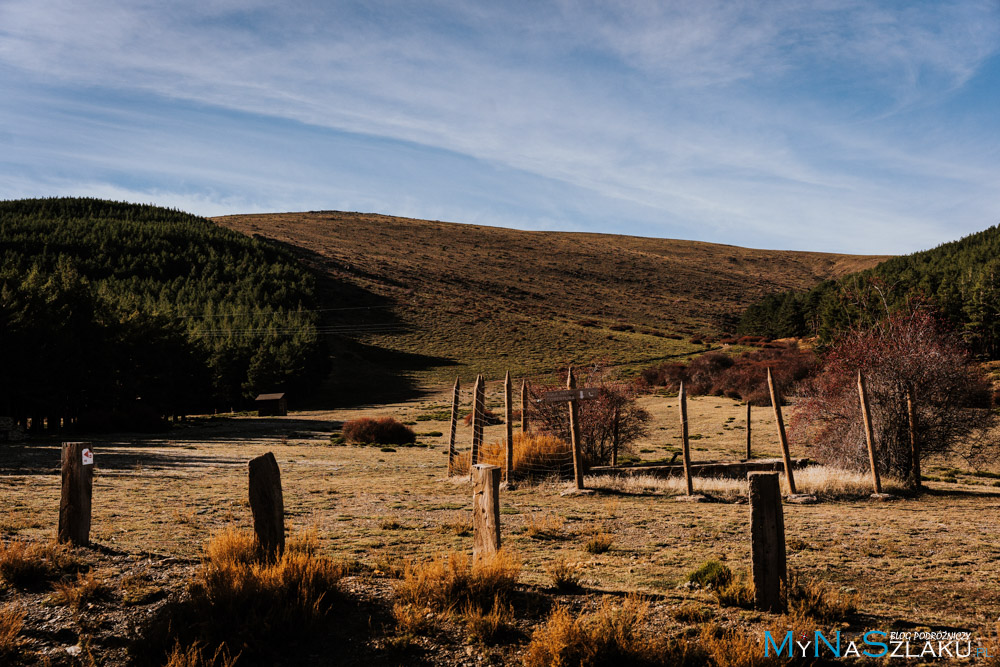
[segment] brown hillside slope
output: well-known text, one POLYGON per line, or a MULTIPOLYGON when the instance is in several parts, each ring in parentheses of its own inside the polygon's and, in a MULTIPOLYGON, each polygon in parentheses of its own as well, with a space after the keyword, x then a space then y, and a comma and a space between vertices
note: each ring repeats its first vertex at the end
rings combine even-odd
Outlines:
POLYGON ((703 349, 689 339, 717 330, 719 321, 767 293, 792 288, 805 289, 824 279, 873 266, 884 257, 751 249, 699 242, 586 233, 536 232, 355 213, 314 212, 216 217, 217 223, 248 234, 258 234, 297 248, 307 261, 336 281, 328 298, 331 308, 375 305, 379 308, 327 312, 329 331, 351 335, 365 343, 412 355, 425 355, 436 358, 413 366, 420 383, 483 371, 495 378, 508 367, 516 374, 546 373, 567 363, 590 363, 598 359, 617 364, 640 366, 648 361, 703 349), (683 340, 667 338, 668 334, 682 334, 683 340))

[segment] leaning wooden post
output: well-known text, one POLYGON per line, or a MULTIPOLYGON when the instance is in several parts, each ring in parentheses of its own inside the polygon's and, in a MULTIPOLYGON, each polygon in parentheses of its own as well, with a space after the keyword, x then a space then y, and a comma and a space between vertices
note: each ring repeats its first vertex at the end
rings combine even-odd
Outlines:
POLYGON ((454 461, 456 454, 456 434, 459 410, 460 390, 460 380, 457 376, 455 383, 453 393, 453 401, 451 414, 449 440, 449 455, 448 472, 449 476, 453 473, 454 461))
POLYGON ((285 543, 283 498, 279 469, 273 453, 269 452, 249 461, 248 467, 249 475, 249 500, 254 522, 254 528, 260 548, 269 560, 276 560, 283 554, 285 543))
POLYGON ((612 449, 611 463, 612 467, 616 467, 618 463, 618 453, 620 441, 620 411, 619 407, 615 407, 613 416, 612 449))
MULTIPOLYGON (((575 483, 577 490, 584 490, 583 473, 583 465, 581 447, 581 441, 579 429, 578 401, 572 397, 569 401, 569 422, 573 455, 575 483)), ((567 389, 575 389, 576 385, 572 367, 568 369, 567 385, 567 389)))
POLYGON ((483 376, 478 374, 475 384, 473 392, 472 431, 472 446, 470 462, 470 475, 471 473, 471 466, 478 464, 480 451, 482 443, 484 412, 484 404, 482 400, 483 392, 483 376))
POLYGON ((917 418, 914 400, 914 390, 912 382, 907 382, 906 395, 912 463, 912 482, 915 489, 920 491, 921 487, 920 452, 920 447, 917 428, 917 418))
POLYGON ((83 546, 89 545, 89 534, 91 525, 94 458, 93 452, 86 443, 76 442, 67 442, 62 445, 62 481, 57 542, 83 546))
POLYGON ((508 370, 505 377, 505 413, 506 435, 505 468, 505 479, 510 482, 513 476, 513 461, 514 457, 513 448, 513 434, 512 415, 513 411, 512 402, 512 385, 509 370, 508 370))
POLYGON ((782 592, 787 585, 787 571, 783 513, 779 477, 778 473, 753 472, 748 474, 749 490, 751 547, 752 555, 752 574, 755 590, 755 607, 759 610, 774 612, 784 611, 785 603, 782 592))
POLYGON ((690 454, 686 397, 686 390, 683 381, 681 381, 678 394, 682 439, 683 464, 687 494, 689 496, 693 495, 693 483, 691 475, 690 454))
POLYGON ((473 465, 473 520, 474 534, 473 559, 477 560, 496 553, 501 547, 500 530, 499 486, 500 484, 501 470, 498 466, 482 464, 473 465))
POLYGON ((752 449, 751 445, 752 441, 751 428, 751 405, 748 398, 746 405, 746 460, 749 461, 752 457, 752 449))
POLYGON ((521 392, 520 396, 521 398, 521 430, 522 436, 528 432, 528 404, 527 383, 526 379, 522 379, 521 392))
POLYGON ((781 446, 784 463, 784 467, 790 494, 797 494, 788 443, 782 415, 781 404, 781 398, 774 382, 770 367, 767 367, 767 379, 781 446))
POLYGON ((882 494, 882 488, 876 462, 875 446, 873 428, 871 418, 867 389, 867 384, 862 372, 859 369, 858 376, 858 386, 870 462, 874 491, 875 494, 882 494))

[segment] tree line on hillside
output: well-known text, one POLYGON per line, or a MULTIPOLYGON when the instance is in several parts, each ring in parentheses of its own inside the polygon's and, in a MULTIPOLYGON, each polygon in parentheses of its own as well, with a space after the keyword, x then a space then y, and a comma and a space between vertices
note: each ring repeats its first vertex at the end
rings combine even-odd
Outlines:
POLYGON ((0 375, 0 415, 78 419, 84 425, 137 427, 167 415, 240 405, 260 391, 303 391, 317 384, 329 370, 329 356, 318 333, 314 279, 291 255, 260 240, 223 229, 202 218, 165 208, 88 199, 44 199, 0 202, 0 375))
POLYGON ((786 292, 769 296, 745 310, 737 326, 737 332, 778 338, 817 335, 822 344, 827 344, 849 328, 861 328, 872 323, 873 318, 906 306, 907 302, 916 298, 933 305, 935 309, 968 344, 975 353, 992 358, 1000 358, 1000 225, 944 245, 933 249, 890 259, 871 269, 834 281, 826 281, 806 292, 786 292))

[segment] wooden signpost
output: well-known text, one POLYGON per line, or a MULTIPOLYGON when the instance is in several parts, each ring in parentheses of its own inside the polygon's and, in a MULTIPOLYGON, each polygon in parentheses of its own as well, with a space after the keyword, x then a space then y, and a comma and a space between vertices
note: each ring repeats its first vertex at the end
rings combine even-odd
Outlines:
POLYGON ((92 491, 94 464, 94 454, 87 443, 75 442, 67 442, 62 445, 62 479, 57 542, 82 546, 89 546, 89 534, 91 525, 92 491))
POLYGON ((782 449, 785 472, 790 494, 797 494, 794 478, 788 443, 782 416, 781 405, 781 398, 774 382, 770 367, 767 368, 767 379, 777 427, 779 439, 782 449))
POLYGON ((870 462, 874 491, 875 494, 882 494, 882 488, 879 473, 877 468, 874 436, 867 390, 867 384, 862 372, 859 369, 858 376, 858 386, 870 462))
POLYGON ((254 522, 254 529, 261 548, 269 560, 277 560, 283 554, 285 543, 283 496, 279 469, 273 453, 269 452, 251 460, 248 465, 249 479, 249 500, 254 522))
MULTIPOLYGON (((570 401, 594 399, 598 397, 600 390, 597 388, 567 388, 569 389, 546 392, 542 395, 541 402, 546 403, 557 403, 570 401)), ((572 369, 570 369, 570 378, 572 378, 572 369)))

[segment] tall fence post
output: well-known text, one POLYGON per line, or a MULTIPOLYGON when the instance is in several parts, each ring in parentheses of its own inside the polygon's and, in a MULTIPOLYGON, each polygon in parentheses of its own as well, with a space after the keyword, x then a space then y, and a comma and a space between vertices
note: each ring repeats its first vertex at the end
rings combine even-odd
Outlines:
POLYGON ((751 432, 752 428, 751 423, 751 405, 749 399, 747 399, 746 408, 746 460, 749 461, 752 457, 752 449, 751 445, 752 441, 752 436, 751 432))
POLYGON ((788 484, 790 494, 796 494, 797 492, 794 480, 794 476, 788 443, 782 415, 781 404, 781 397, 774 381, 770 367, 767 367, 767 380, 778 432, 779 439, 782 449, 785 473, 788 484))
POLYGON ((505 393, 505 415, 506 437, 505 464, 505 479, 510 483, 513 477, 513 461, 514 457, 513 446, 513 433, 512 416, 513 410, 512 403, 513 399, 512 394, 512 387, 509 369, 506 374, 504 387, 505 393))
POLYGON ((522 435, 526 434, 529 429, 528 404, 527 379, 522 379, 520 399, 521 401, 521 431, 522 435))
POLYGON ((453 399, 450 424, 449 441, 449 455, 448 472, 449 476, 453 474, 454 466, 454 461, 456 454, 456 434, 459 411, 460 379, 456 377, 453 393, 453 399))
MULTIPOLYGON (((581 448, 581 440, 579 430, 579 422, 578 403, 574 398, 569 401, 569 422, 573 455, 575 484, 578 490, 584 489, 583 474, 583 464, 581 448)), ((567 389, 576 389, 576 384, 572 367, 568 369, 567 385, 567 389)))
POLYGON ((912 463, 912 483, 914 488, 919 491, 922 485, 921 477, 920 458, 920 446, 917 428, 917 418, 915 406, 914 388, 912 382, 907 382, 906 397, 909 427, 912 463))
POLYGON ((91 525, 94 458, 93 452, 85 442, 68 442, 62 444, 62 465, 61 496, 59 510, 59 520, 57 542, 83 546, 89 545, 89 534, 91 525))
POLYGON ((273 453, 269 452, 248 462, 249 483, 249 500, 254 522, 254 529, 261 548, 268 559, 277 559, 283 554, 285 543, 283 498, 279 468, 273 453))
POLYGON ((494 554, 499 550, 501 545, 500 524, 499 490, 501 470, 498 466, 479 464, 473 466, 473 521, 474 533, 473 556, 474 560, 494 554))
POLYGON ((620 442, 620 411, 619 407, 615 407, 613 417, 612 446, 611 464, 615 468, 618 464, 618 454, 620 442))
POLYGON ((682 380, 681 381, 678 394, 679 404, 679 409, 682 437, 682 443, 683 465, 687 494, 689 496, 693 495, 693 483, 691 475, 690 452, 686 395, 686 389, 682 380))
POLYGON ((863 375, 862 371, 858 370, 858 387, 867 443, 870 462, 873 485, 875 494, 881 494, 882 490, 880 478, 877 467, 874 436, 867 389, 867 384, 863 375))
POLYGON ((787 586, 787 568, 782 501, 778 473, 753 472, 748 474, 752 563, 752 574, 755 590, 755 606, 758 610, 780 612, 784 610, 785 602, 781 591, 787 586))
POLYGON ((483 423, 485 416, 484 393, 483 386, 484 382, 482 374, 478 375, 474 386, 473 395, 472 430, 472 448, 470 462, 470 466, 478 465, 483 433, 483 423))

